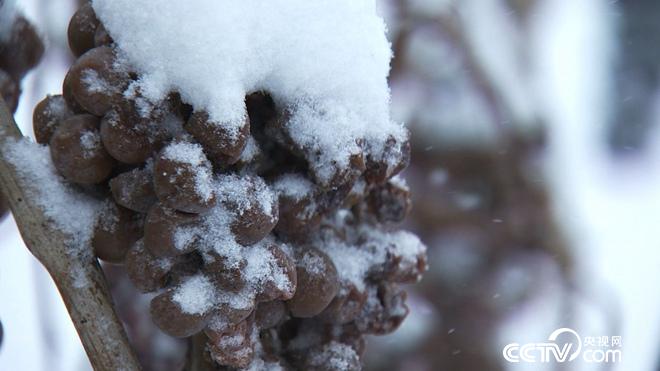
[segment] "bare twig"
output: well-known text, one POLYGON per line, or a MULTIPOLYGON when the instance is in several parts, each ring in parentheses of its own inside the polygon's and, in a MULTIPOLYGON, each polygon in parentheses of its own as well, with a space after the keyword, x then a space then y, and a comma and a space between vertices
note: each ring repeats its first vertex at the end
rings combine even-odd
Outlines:
MULTIPOLYGON (((97 261, 91 258, 67 253, 68 236, 54 226, 52 221, 47 218, 37 203, 23 192, 29 185, 23 184, 14 167, 7 159, 0 155, 0 188, 5 194, 25 244, 36 258, 44 265, 56 284, 92 365, 95 370, 139 370, 140 366, 128 342, 126 334, 115 312, 110 294, 103 274, 97 261), (79 288, 70 272, 81 272, 88 284, 79 288)), ((0 98, 0 145, 8 140, 23 138, 21 134, 4 102, 0 98)))

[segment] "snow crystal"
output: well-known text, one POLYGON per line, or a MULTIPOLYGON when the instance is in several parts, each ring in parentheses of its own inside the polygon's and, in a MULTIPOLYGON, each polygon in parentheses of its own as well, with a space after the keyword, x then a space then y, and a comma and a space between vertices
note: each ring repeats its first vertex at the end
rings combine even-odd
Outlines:
POLYGON ((215 288, 211 281, 204 275, 200 274, 199 275, 193 276, 182 283, 176 290, 173 296, 173 300, 178 304, 184 313, 195 314, 202 314, 208 312, 215 304, 215 288))
POLYGON ((223 124, 229 132, 238 132, 246 113, 244 98, 248 92, 269 91, 278 106, 290 112, 290 130, 295 141, 308 151, 320 153, 320 162, 311 165, 320 179, 327 180, 333 174, 333 166, 347 166, 350 155, 361 151, 357 142, 364 138, 375 159, 381 156, 390 135, 402 141, 407 134, 403 126, 391 121, 389 111, 390 94, 387 82, 391 53, 384 22, 376 13, 376 2, 372 0, 276 0, 264 2, 257 0, 232 1, 224 0, 157 1, 141 0, 93 0, 94 9, 128 61, 140 74, 139 87, 144 96, 154 101, 160 100, 172 91, 179 91, 184 101, 193 105, 195 109, 208 111, 212 121, 223 124), (181 21, 181 14, 196 21, 181 21))
POLYGON ((170 144, 163 150, 162 154, 165 159, 185 164, 192 165, 194 173, 195 190, 200 197, 205 201, 209 200, 213 197, 212 176, 212 172, 210 166, 201 146, 197 143, 181 142, 175 142, 170 144))
POLYGON ((369 269, 373 266, 378 264, 384 262, 384 254, 379 254, 354 246, 350 246, 338 241, 334 241, 323 246, 323 250, 332 260, 337 270, 338 276, 341 280, 347 281, 353 284, 359 290, 363 290, 365 286, 365 279, 369 269))
POLYGON ((310 365, 315 366, 324 366, 334 370, 345 370, 353 368, 354 364, 359 363, 359 357, 353 348, 348 345, 337 342, 333 340, 322 348, 321 352, 311 355, 310 365))
POLYGON ((395 176, 389 179, 389 182, 397 187, 405 190, 408 191, 410 190, 406 180, 402 176, 398 175, 395 176))
POLYGON ((87 86, 88 91, 92 93, 101 93, 118 90, 113 86, 110 83, 100 76, 96 70, 90 69, 85 69, 82 73, 81 81, 87 86))
POLYGON ((312 194, 314 185, 305 177, 299 174, 285 174, 277 178, 273 185, 274 190, 283 195, 296 201, 299 201, 305 197, 312 194))
MULTIPOLYGON (((235 213, 228 210, 221 201, 200 219, 200 224, 193 227, 179 227, 175 232, 175 245, 180 248, 193 239, 197 239, 201 255, 208 263, 218 256, 222 257, 226 265, 231 268, 241 268, 241 273, 246 282, 246 287, 239 293, 216 291, 213 297, 214 304, 226 304, 233 308, 240 309, 247 308, 254 304, 255 295, 266 282, 271 282, 279 289, 283 291, 290 291, 292 284, 283 268, 278 265, 275 257, 268 248, 276 242, 269 237, 247 248, 239 244, 231 231, 231 225, 235 219, 235 213)), ((231 178, 225 182, 219 181, 214 184, 218 195, 223 195, 222 190, 237 193, 223 194, 228 197, 232 195, 242 194, 247 189, 238 177, 226 176, 231 178), (227 186, 230 184, 242 186, 241 190, 227 186)), ((283 251, 288 252, 289 248, 282 244, 283 251)))
POLYGON ((316 275, 325 274, 325 263, 322 257, 316 254, 313 254, 306 250, 302 258, 297 263, 304 268, 309 272, 316 275))
POLYGON ((257 157, 261 152, 257 142, 252 136, 249 136, 245 146, 240 156, 239 161, 246 163, 251 161, 257 157))
POLYGON ((84 158, 91 158, 100 147, 101 140, 100 136, 98 132, 89 131, 85 131, 80 138, 80 143, 83 150, 84 150, 83 155, 84 158))
POLYGON ((249 284, 255 289, 262 287, 266 280, 273 282, 278 289, 288 292, 292 285, 292 283, 282 267, 278 265, 276 260, 272 253, 267 248, 272 242, 269 238, 265 238, 262 242, 243 250, 243 254, 247 262, 247 265, 244 271, 249 284))
POLYGON ((194 166, 202 166, 207 160, 202 147, 198 143, 180 142, 174 142, 166 147, 163 152, 163 157, 169 160, 187 164, 194 166))
POLYGON ((275 194, 270 189, 261 177, 247 176, 241 176, 233 174, 223 174, 218 176, 215 184, 217 196, 222 200, 232 204, 237 207, 234 211, 241 215, 247 210, 254 207, 253 202, 256 202, 265 215, 269 215, 273 218, 275 217, 272 213, 274 205, 277 201, 275 194))
POLYGON ((98 214, 98 218, 97 222, 102 229, 109 232, 114 232, 119 222, 119 218, 116 203, 109 199, 107 199, 103 204, 102 209, 99 210, 98 214))
MULTIPOLYGON (((24 187, 24 190, 56 227, 71 239, 67 240, 70 256, 83 260, 92 259, 91 251, 88 247, 92 235, 98 212, 102 207, 102 202, 80 192, 65 181, 57 172, 53 165, 48 147, 34 143, 25 138, 20 140, 9 139, 2 143, 2 151, 4 158, 15 167, 24 187)), ((84 287, 87 282, 84 272, 75 270, 70 273, 74 276, 74 284, 78 287, 84 287)))
POLYGON ((365 281, 373 268, 385 264, 389 256, 395 256, 401 259, 398 263, 403 270, 412 269, 417 266, 419 257, 426 255, 426 246, 412 233, 405 231, 387 232, 368 226, 361 226, 357 229, 353 229, 345 224, 350 220, 352 214, 345 210, 339 210, 325 221, 331 225, 340 229, 346 227, 346 238, 338 238, 333 232, 320 234, 314 244, 328 255, 336 267, 339 279, 352 284, 359 290, 365 289, 365 281))

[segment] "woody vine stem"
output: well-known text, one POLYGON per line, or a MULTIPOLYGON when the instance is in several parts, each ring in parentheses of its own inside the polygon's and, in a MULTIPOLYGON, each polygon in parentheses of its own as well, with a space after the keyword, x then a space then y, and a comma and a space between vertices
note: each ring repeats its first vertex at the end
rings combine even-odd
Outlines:
MULTIPOLYGON (((0 152, 0 189, 4 192, 24 242, 33 255, 42 263, 53 279, 61 295, 91 363, 95 370, 139 370, 140 366, 134 353, 130 346, 124 329, 116 314, 106 280, 96 259, 90 256, 75 257, 67 253, 67 235, 56 228, 26 191, 30 185, 22 181, 15 167, 0 152), (83 287, 77 287, 74 278, 69 272, 82 272, 88 284, 83 287)), ((0 150, 8 142, 22 139, 23 137, 4 101, 0 98, 0 150)))

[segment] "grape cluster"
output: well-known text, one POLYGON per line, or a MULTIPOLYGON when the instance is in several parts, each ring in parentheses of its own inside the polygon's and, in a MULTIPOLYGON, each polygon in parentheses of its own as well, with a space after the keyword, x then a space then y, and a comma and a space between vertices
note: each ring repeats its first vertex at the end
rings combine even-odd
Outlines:
POLYGON ((237 126, 214 122, 203 108, 190 106, 174 91, 157 103, 144 98, 137 83, 140 77, 125 60, 88 3, 74 14, 68 29, 69 44, 77 59, 64 79, 62 95, 48 96, 35 107, 33 124, 37 142, 49 145, 53 164, 61 176, 84 192, 103 200, 91 242, 96 255, 107 262, 124 264, 133 284, 142 291, 156 293, 151 302, 151 316, 158 327, 174 337, 187 337, 203 332, 208 339, 208 357, 223 367, 240 368, 276 363, 298 369, 342 370, 359 369, 365 334, 384 334, 395 330, 408 313, 404 292, 397 284, 416 282, 426 268, 425 248, 416 237, 406 232, 387 232, 388 227, 403 220, 410 209, 410 194, 405 184, 396 176, 408 163, 408 145, 391 138, 385 156, 373 156, 362 142, 364 152, 355 155, 346 165, 332 164, 331 182, 315 182, 313 159, 323 157, 299 145, 291 134, 286 112, 265 91, 246 95, 246 118, 237 126))

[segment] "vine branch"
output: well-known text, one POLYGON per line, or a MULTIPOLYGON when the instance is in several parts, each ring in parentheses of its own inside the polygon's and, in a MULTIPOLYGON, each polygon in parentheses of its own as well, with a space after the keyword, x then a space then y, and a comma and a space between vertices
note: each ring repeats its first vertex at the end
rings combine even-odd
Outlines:
MULTIPOLYGON (((22 181, 15 167, 0 153, 0 189, 4 192, 24 242, 33 255, 42 263, 53 279, 61 295, 91 363, 95 370, 140 370, 140 366, 127 338, 125 331, 115 312, 111 296, 104 276, 97 260, 67 253, 69 237, 54 226, 52 221, 47 218, 40 207, 23 191, 29 186, 22 181), (83 287, 78 287, 71 272, 81 272, 88 283, 83 287)), ((8 141, 21 139, 22 135, 4 101, 0 98, 0 147, 8 141)))

